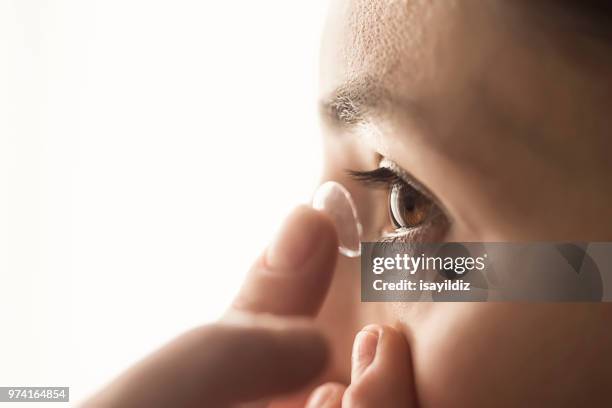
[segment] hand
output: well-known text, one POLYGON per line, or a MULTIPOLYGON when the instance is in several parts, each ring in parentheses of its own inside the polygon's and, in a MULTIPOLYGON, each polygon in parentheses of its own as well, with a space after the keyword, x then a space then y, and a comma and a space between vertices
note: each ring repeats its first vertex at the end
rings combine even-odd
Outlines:
POLYGON ((335 265, 337 253, 337 238, 332 222, 323 214, 307 207, 300 207, 291 214, 275 240, 253 266, 231 309, 219 323, 195 329, 179 337, 130 369, 85 403, 83 407, 228 407, 269 398, 296 390, 311 381, 324 369, 328 359, 327 342, 309 319, 315 316, 325 297, 335 265))
MULTIPOLYGON (((325 215, 306 207, 299 207, 288 219, 274 242, 255 263, 228 313, 220 322, 195 329, 181 336, 130 369, 83 405, 87 407, 235 407, 268 401, 277 396, 295 391, 314 381, 327 364, 329 352, 327 342, 322 333, 313 326, 312 318, 317 314, 329 287, 337 256, 337 240, 332 223, 325 215)), ((316 388, 309 400, 307 408, 402 407, 415 407, 409 348, 403 336, 391 327, 368 326, 356 335, 352 359, 351 385, 328 383, 316 388)))
POLYGON ((307 408, 412 408, 417 406, 409 347, 404 336, 391 327, 374 325, 369 325, 364 328, 356 335, 353 347, 352 356, 351 384, 347 386, 337 383, 328 383, 320 386, 312 393, 306 405, 307 408))

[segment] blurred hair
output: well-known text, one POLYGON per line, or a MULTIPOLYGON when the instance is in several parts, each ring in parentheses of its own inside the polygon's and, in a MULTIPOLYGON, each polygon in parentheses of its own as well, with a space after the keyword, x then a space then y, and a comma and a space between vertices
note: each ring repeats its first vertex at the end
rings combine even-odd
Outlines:
POLYGON ((612 0, 549 0, 545 3, 557 7, 563 13, 570 15, 573 21, 576 25, 575 28, 579 29, 581 33, 612 41, 612 0))

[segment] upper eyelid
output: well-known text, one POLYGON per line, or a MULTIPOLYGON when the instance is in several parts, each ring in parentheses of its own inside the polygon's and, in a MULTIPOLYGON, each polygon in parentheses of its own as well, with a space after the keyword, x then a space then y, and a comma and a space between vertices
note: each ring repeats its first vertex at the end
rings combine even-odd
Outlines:
POLYGON ((388 185, 393 184, 393 181, 400 181, 404 183, 433 202, 444 215, 450 220, 452 219, 448 210, 434 194, 407 171, 402 168, 394 162, 386 158, 382 158, 380 162, 379 167, 374 170, 368 171, 362 171, 346 170, 347 174, 352 178, 367 184, 383 183, 388 185))
POLYGON ((385 166, 396 173, 407 184, 433 202, 442 213, 450 220, 452 220, 450 213, 445 205, 426 187, 407 171, 402 168, 396 163, 386 158, 382 158, 379 166, 385 166))
POLYGON ((357 171, 348 169, 344 171, 353 179, 366 184, 382 184, 387 185, 392 184, 399 181, 404 181, 401 177, 390 169, 384 168, 379 168, 369 171, 357 171))
POLYGON ((400 182, 411 188, 436 203, 437 202, 431 193, 406 172, 396 165, 392 168, 389 164, 384 166, 381 166, 374 170, 368 171, 364 171, 346 170, 346 173, 352 178, 366 184, 383 184, 387 186, 400 182))
POLYGON ((400 179, 438 205, 438 201, 432 193, 413 176, 394 162, 384 157, 379 164, 379 168, 386 168, 395 173, 400 179))

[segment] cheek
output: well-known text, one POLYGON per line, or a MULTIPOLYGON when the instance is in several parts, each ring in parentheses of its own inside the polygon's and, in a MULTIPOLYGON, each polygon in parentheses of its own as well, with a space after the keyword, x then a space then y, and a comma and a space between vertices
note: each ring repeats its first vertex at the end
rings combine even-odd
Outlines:
POLYGON ((612 335, 609 324, 612 308, 606 305, 534 304, 436 303, 415 305, 412 311, 416 322, 407 329, 412 342, 416 387, 423 407, 437 407, 468 406, 472 407, 505 406, 521 406, 528 400, 532 406, 579 406, 590 396, 609 395, 598 387, 610 377, 612 354, 608 345, 612 335), (600 321, 605 314, 607 321, 600 321))

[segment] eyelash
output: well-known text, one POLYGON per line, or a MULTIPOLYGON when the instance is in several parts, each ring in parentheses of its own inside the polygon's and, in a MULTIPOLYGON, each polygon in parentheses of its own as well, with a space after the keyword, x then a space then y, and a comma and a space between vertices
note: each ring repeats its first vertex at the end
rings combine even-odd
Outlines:
POLYGON ((378 185, 384 185, 388 187, 396 183, 404 183, 405 181, 397 174, 390 169, 385 167, 380 167, 376 169, 371 171, 363 171, 347 170, 347 172, 351 178, 369 186, 378 185))
MULTIPOLYGON (((439 237, 438 233, 443 234, 448 223, 448 219, 438 202, 425 188, 415 181, 408 179, 408 175, 403 173, 402 175, 388 167, 381 167, 370 171, 363 171, 347 170, 347 174, 353 179, 370 188, 374 188, 385 187, 390 193, 394 187, 408 188, 410 193, 423 197, 431 202, 433 206, 433 210, 430 216, 420 224, 413 227, 398 227, 391 234, 386 234, 382 237, 382 241, 391 242, 401 241, 408 242, 427 240, 427 232, 434 227, 439 227, 438 231, 434 231, 434 240, 439 237), (441 219, 444 222, 438 223, 441 219)), ((393 217, 392 212, 389 216, 393 217)))

